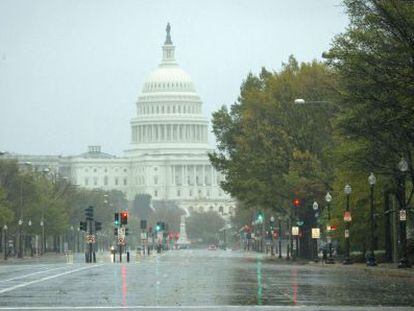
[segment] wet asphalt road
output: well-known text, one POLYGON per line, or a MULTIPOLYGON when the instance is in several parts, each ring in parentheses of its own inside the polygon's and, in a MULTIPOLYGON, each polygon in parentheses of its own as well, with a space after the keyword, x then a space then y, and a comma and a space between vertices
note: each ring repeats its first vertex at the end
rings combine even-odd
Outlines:
POLYGON ((196 310, 205 309, 209 306, 216 310, 244 310, 257 309, 280 310, 292 309, 297 310, 332 310, 336 308, 340 310, 380 310, 382 306, 405 306, 404 310, 414 310, 409 306, 414 306, 414 273, 374 274, 360 269, 315 265, 301 265, 284 262, 272 262, 262 255, 253 253, 199 250, 179 250, 143 258, 133 256, 130 263, 111 263, 109 254, 99 256, 97 264, 84 264, 80 255, 69 262, 9 264, 0 264, 0 309, 9 309, 20 310, 24 308, 42 310, 56 310, 61 309, 72 310, 76 307, 83 309, 152 309, 157 306, 167 310, 196 310))

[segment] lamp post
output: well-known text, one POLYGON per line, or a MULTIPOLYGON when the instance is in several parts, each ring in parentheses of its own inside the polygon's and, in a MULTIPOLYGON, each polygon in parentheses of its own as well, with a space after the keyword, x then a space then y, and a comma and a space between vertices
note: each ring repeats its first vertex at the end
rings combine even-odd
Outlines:
POLYGON ((327 194, 325 196, 325 201, 327 202, 328 218, 328 225, 330 229, 328 230, 327 231, 327 232, 329 236, 327 236, 329 252, 329 257, 326 261, 327 264, 333 264, 334 262, 334 260, 332 254, 332 239, 330 235, 331 228, 331 222, 330 224, 331 219, 330 202, 332 201, 332 197, 330 193, 328 191, 327 194))
POLYGON ((352 191, 352 187, 348 184, 344 187, 344 191, 346 195, 346 209, 344 217, 345 225, 345 233, 346 251, 345 258, 343 262, 344 265, 348 265, 353 263, 352 262, 350 258, 350 231, 349 233, 350 223, 351 219, 349 209, 349 198, 352 191))
POLYGON ((277 257, 282 258, 282 217, 279 216, 278 218, 279 232, 278 238, 279 252, 279 256, 277 257))
POLYGON ((275 220, 274 216, 271 216, 270 219, 270 231, 269 229, 270 233, 271 247, 271 256, 275 255, 274 254, 274 242, 273 238, 274 228, 274 224, 275 220))
POLYGON ((405 174, 408 170, 408 162, 403 157, 398 164, 398 168, 401 172, 400 185, 400 190, 399 188, 400 196, 400 210, 399 214, 400 232, 400 256, 401 258, 399 263, 398 268, 410 268, 411 264, 409 261, 407 253, 407 245, 406 226, 407 210, 406 206, 405 189, 405 174))
MULTIPOLYGON (((314 215, 315 217, 316 227, 319 228, 318 222, 319 212, 318 213, 319 206, 317 202, 315 200, 312 206, 312 207, 315 213, 314 215)), ((314 242, 314 255, 315 253, 314 261, 317 262, 318 262, 318 245, 317 238, 313 238, 314 242)))
POLYGON ((70 228, 71 232, 71 250, 74 254, 75 252, 75 243, 74 239, 75 241, 74 234, 74 228, 72 224, 70 228))
POLYGON ((42 229, 41 246, 41 254, 43 255, 45 252, 45 235, 44 220, 42 219, 40 223, 41 229, 42 229))
POLYGON ((28 222, 28 239, 30 243, 30 255, 33 256, 32 238, 31 233, 31 227, 32 223, 30 219, 28 222))
POLYGON ((3 228, 4 234, 3 232, 4 238, 4 260, 7 260, 8 255, 7 238, 8 238, 7 235, 8 226, 6 225, 5 224, 3 228))
POLYGON ((23 253, 22 236, 22 230, 23 220, 21 219, 20 218, 18 222, 19 228, 19 243, 18 258, 22 258, 23 257, 23 253))
POLYGON ((370 253, 368 256, 366 264, 369 266, 376 266, 376 260, 374 250, 375 238, 374 234, 375 226, 375 222, 374 201, 374 187, 376 182, 376 178, 374 174, 374 173, 371 172, 368 178, 368 182, 370 186, 370 228, 371 234, 370 232, 371 237, 370 248, 370 253))

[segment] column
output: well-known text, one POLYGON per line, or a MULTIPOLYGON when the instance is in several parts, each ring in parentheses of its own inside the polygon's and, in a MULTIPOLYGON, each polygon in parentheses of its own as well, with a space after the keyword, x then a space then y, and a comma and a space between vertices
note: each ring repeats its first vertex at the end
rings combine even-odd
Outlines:
POLYGON ((184 175, 185 166, 183 165, 181 165, 181 171, 182 185, 185 185, 186 184, 185 179, 185 173, 184 175))
POLYGON ((202 165, 202 179, 203 177, 202 184, 204 186, 206 186, 205 177, 206 176, 205 173, 205 165, 202 165))
POLYGON ((197 177, 196 169, 196 165, 193 165, 193 179, 194 185, 198 185, 197 184, 196 175, 197 177))

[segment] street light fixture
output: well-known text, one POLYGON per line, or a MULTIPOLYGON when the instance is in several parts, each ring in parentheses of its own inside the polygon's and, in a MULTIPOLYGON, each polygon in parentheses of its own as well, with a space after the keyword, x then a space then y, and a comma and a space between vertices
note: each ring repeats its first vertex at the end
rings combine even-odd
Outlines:
POLYGON ((409 261, 407 253, 407 244, 406 223, 407 211, 405 193, 405 174, 408 170, 408 163, 403 156, 398 164, 398 168, 401 173, 399 194, 400 192, 400 210, 399 215, 400 215, 399 219, 400 227, 400 240, 401 244, 400 249, 400 254, 401 258, 398 267, 401 268, 410 268, 411 264, 409 261))
MULTIPOLYGON (((332 201, 332 197, 330 193, 328 191, 327 194, 325 196, 325 201, 327 202, 328 216, 328 224, 330 228, 330 229, 328 232, 329 235, 332 227, 330 221, 331 221, 330 202, 332 201)), ((332 251, 332 240, 331 236, 329 236, 327 237, 329 248, 329 257, 326 261, 327 264, 333 264, 334 262, 332 251)))
POLYGON ((349 203, 349 197, 352 192, 352 187, 348 184, 344 187, 344 191, 346 195, 346 209, 344 218, 345 224, 345 230, 346 250, 345 258, 342 264, 347 265, 352 264, 352 262, 350 258, 350 234, 349 230, 350 226, 350 222, 349 203))
POLYGON ((4 245, 3 249, 4 253, 4 260, 7 260, 8 254, 8 250, 7 243, 8 239, 7 234, 8 226, 6 225, 5 224, 3 228, 4 234, 3 233, 4 237, 4 245))
POLYGON ((374 201, 374 187, 376 183, 376 179, 375 174, 371 172, 368 178, 368 182, 370 186, 370 210, 371 242, 371 246, 370 255, 368 256, 366 264, 369 266, 376 266, 376 260, 374 250, 375 238, 374 234, 375 226, 375 222, 374 201))
MULTIPOLYGON (((317 202, 315 201, 314 200, 312 207, 315 212, 314 217, 315 215, 316 228, 319 228, 318 220, 319 214, 318 210, 319 206, 317 202)), ((318 245, 317 238, 313 238, 313 234, 312 232, 312 237, 314 241, 314 250, 315 256, 314 261, 317 262, 318 262, 318 245)))
POLYGON ((32 257, 33 255, 32 239, 31 232, 31 228, 30 230, 32 223, 30 219, 29 218, 28 224, 29 228, 28 232, 29 230, 29 234, 30 248, 30 253, 32 257))
POLYGON ((18 258, 22 258, 23 256, 22 238, 22 230, 23 220, 20 218, 18 222, 19 228, 19 245, 18 258))

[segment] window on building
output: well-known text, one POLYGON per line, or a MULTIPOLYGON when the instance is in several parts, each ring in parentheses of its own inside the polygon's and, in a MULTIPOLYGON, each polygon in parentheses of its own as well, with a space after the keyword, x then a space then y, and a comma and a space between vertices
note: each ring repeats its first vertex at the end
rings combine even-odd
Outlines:
POLYGON ((97 181, 97 177, 94 177, 94 186, 97 186, 98 182, 97 181))
POLYGON ((97 170, 96 167, 95 169, 94 167, 93 172, 95 172, 96 174, 97 170))
POLYGON ((127 169, 125 167, 123 171, 126 172, 127 172, 127 169))
POLYGON ((189 190, 189 195, 191 198, 192 194, 192 190, 189 190))
POLYGON ((209 198, 210 196, 210 192, 211 191, 207 190, 206 194, 209 198))
POLYGON ((128 185, 127 184, 127 179, 125 178, 124 177, 123 182, 124 186, 128 185))
POLYGON ((157 197, 158 195, 158 191, 156 189, 154 192, 154 197, 157 197))
POLYGON ((198 190, 198 195, 201 196, 202 194, 202 190, 198 190))
POLYGON ((107 186, 108 184, 108 176, 104 176, 104 185, 107 186))
POLYGON ((119 183, 119 180, 116 176, 115 181, 115 182, 116 187, 119 183))
POLYGON ((87 178, 85 178, 84 183, 85 186, 88 186, 89 182, 89 179, 87 178))
POLYGON ((181 193, 181 191, 179 190, 177 190, 177 196, 180 197, 181 193))
POLYGON ((154 184, 157 185, 158 183, 158 176, 154 176, 154 184))

